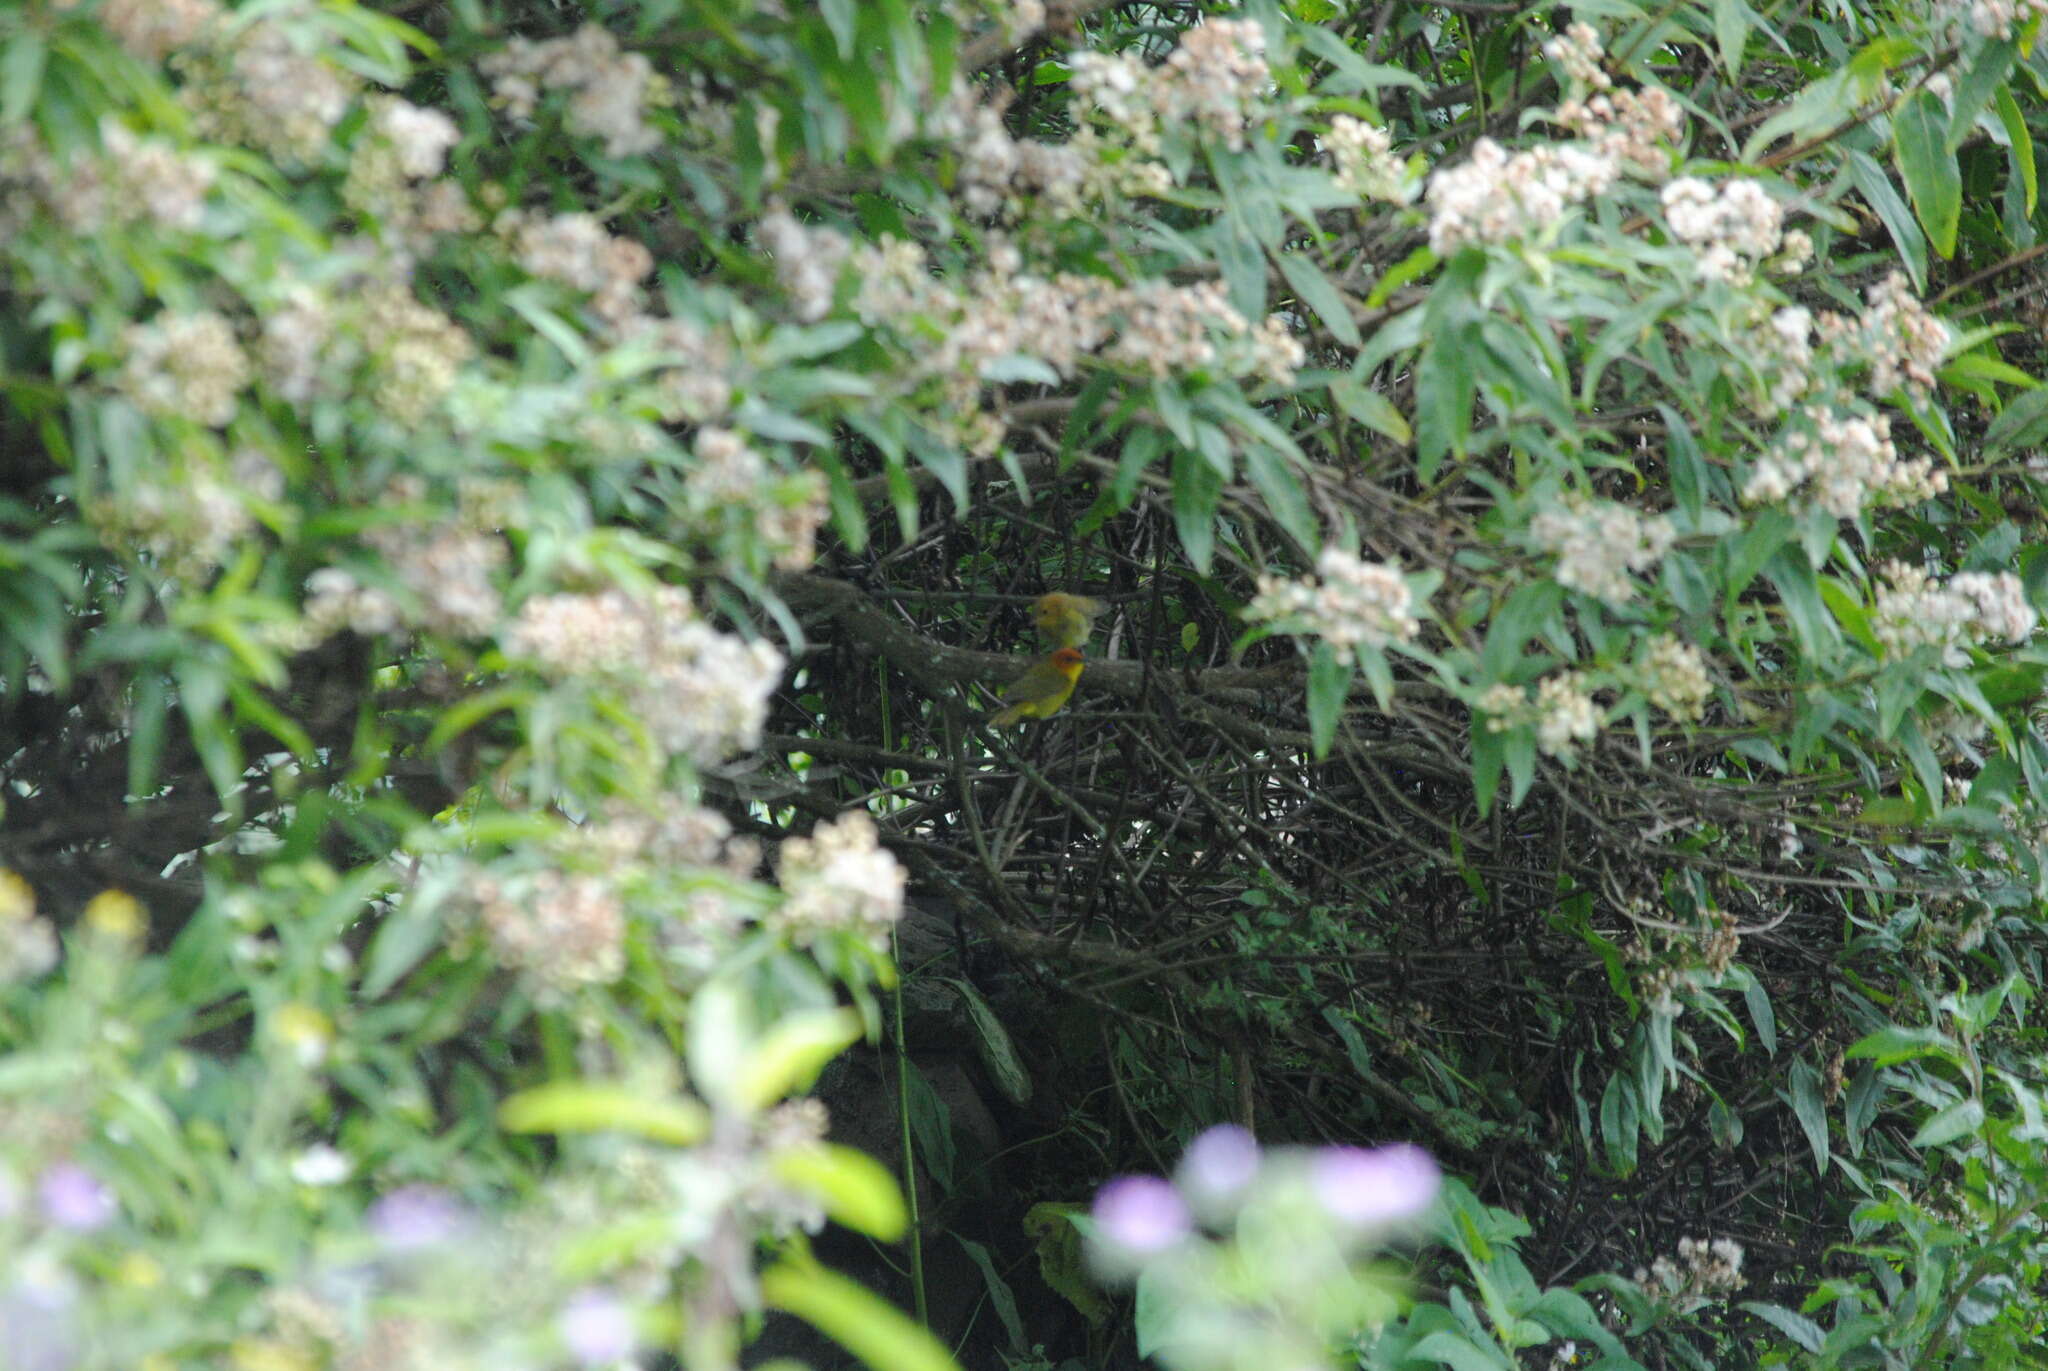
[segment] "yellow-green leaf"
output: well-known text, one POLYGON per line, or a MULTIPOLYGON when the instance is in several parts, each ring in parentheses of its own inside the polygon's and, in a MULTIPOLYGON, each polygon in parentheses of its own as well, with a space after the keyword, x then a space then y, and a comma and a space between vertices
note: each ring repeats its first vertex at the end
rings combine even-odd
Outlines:
POLYGON ((846 1348, 875 1371, 960 1371, 947 1349, 930 1332, 855 1281, 820 1268, 785 1262, 767 1270, 760 1279, 763 1299, 769 1306, 799 1317, 846 1348))
POLYGON ((651 1097, 624 1084, 580 1081, 557 1081, 512 1095, 500 1104, 500 1125, 512 1132, 577 1133, 619 1131, 665 1143, 685 1145, 703 1138, 708 1122, 706 1111, 696 1102, 676 1097, 651 1097))
POLYGON ((798 1014, 782 1020, 756 1043, 738 1070, 733 1085, 734 1098, 743 1106, 756 1109, 765 1108, 792 1093, 808 1089, 826 1063, 860 1038, 864 1029, 858 1012, 849 1007, 798 1014))
POLYGON ((853 1148, 827 1143, 781 1150, 770 1164, 775 1175, 786 1184, 817 1199, 834 1221, 878 1240, 892 1242, 901 1237, 907 1226, 907 1210, 892 1174, 875 1159, 853 1148))

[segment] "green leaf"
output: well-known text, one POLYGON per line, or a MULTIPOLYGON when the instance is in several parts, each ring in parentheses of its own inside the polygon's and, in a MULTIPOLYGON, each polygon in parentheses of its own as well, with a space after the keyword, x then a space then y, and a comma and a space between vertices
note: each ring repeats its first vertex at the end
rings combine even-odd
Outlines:
POLYGON ((1994 455, 2010 450, 2035 446, 2048 438, 2048 388, 2040 388, 2015 395, 1997 414, 1987 428, 1982 444, 1987 455, 1994 455))
POLYGON ((1926 290, 1926 239, 1908 206, 1878 162, 1860 149, 1848 149, 1847 164, 1852 182, 1889 231, 1917 293, 1926 290))
POLYGON ((49 49, 42 35, 33 29, 23 28, 15 31, 6 41, 4 56, 0 56, 0 127, 12 126, 24 119, 35 105, 40 94, 49 49))
POLYGON ((1353 680, 1353 666, 1340 660, 1330 643, 1319 641, 1312 652, 1308 676, 1307 701, 1313 754, 1319 760, 1327 756, 1353 680))
POLYGON ((1215 539, 1214 519, 1225 479, 1204 456, 1190 448, 1184 447, 1176 451, 1173 460, 1172 508, 1176 530, 1188 558, 1198 572, 1206 575, 1210 569, 1215 539))
POLYGON ((1956 1102, 1936 1112, 1924 1123, 1911 1140, 1911 1146, 1924 1148, 1938 1146, 1976 1132, 1983 1124, 1986 1112, 1980 1099, 1968 1098, 1956 1102))
POLYGON ((1746 1004, 1757 1033, 1758 1040, 1769 1055, 1775 1055, 1777 1044, 1776 1024, 1774 1010, 1767 992, 1760 979, 1751 974, 1743 991, 1746 1004))
POLYGON ((1794 1343, 1807 1352, 1820 1353, 1825 1335, 1821 1327, 1811 1319, 1778 1305, 1752 1301, 1742 1301, 1739 1307, 1771 1324, 1792 1339, 1794 1343))
POLYGON ((974 1032, 977 1053, 989 1074, 1005 1097, 1020 1107, 1028 1102, 1033 1092, 1033 1082, 1016 1049, 1012 1038, 992 1008, 970 982, 957 978, 941 977, 960 997, 974 1032))
POLYGON ((1951 154, 1957 151, 1975 126, 1978 116, 1997 92, 2005 88, 2006 80, 2018 56, 2019 46, 2015 40, 2008 38, 1984 43, 1955 89, 1953 109, 1948 113, 1950 128, 1944 145, 1951 154))
POLYGON ((907 1208, 894 1178, 880 1162, 853 1147, 831 1143, 817 1143, 782 1149, 773 1154, 769 1169, 785 1184, 818 1200, 830 1218, 850 1229, 883 1242, 897 1242, 908 1226, 907 1208))
POLYGON ((1825 1174, 1830 1160, 1829 1132, 1825 1106, 1821 1097, 1819 1072, 1803 1057, 1792 1063, 1787 1077, 1792 1107, 1812 1150, 1818 1174, 1825 1174))
POLYGON ((1002 1278, 988 1249, 981 1244, 971 1241, 952 1229, 951 1234, 981 1271, 985 1290, 1011 1342, 1012 1349, 1019 1352, 1027 1351, 1031 1346, 1010 1285, 1002 1278))
POLYGON ((1625 1071, 1617 1071, 1609 1078, 1600 1107, 1600 1128, 1609 1166, 1618 1177, 1627 1178, 1636 1168, 1640 1112, 1634 1086, 1625 1071))
POLYGON ((1384 305, 1396 290, 1431 271, 1440 263, 1441 259, 1432 249, 1425 246, 1416 248, 1406 257, 1385 272, 1369 293, 1365 302, 1368 308, 1377 309, 1384 305))
POLYGON ((1492 1346, 1475 1343, 1461 1334, 1448 1330, 1438 1330, 1427 1335, 1411 1349, 1404 1360, 1411 1363, 1421 1362, 1440 1363, 1454 1371, 1515 1371, 1516 1363, 1503 1352, 1492 1346))
POLYGON ((1298 252, 1281 252, 1275 257, 1282 273, 1302 303, 1314 311, 1335 338, 1348 347, 1357 348, 1361 342, 1361 336, 1348 304, 1338 289, 1308 257, 1298 252))
POLYGON ((1924 89, 1911 94, 1893 114, 1893 153, 1919 220, 1935 253, 1946 260, 1954 254, 1961 204, 1961 179, 1956 157, 1947 144, 1947 112, 1938 96, 1924 89))
POLYGON ((1740 70, 1754 16, 1743 0, 1713 0, 1712 11, 1717 44, 1724 71, 1732 75, 1740 70))
POLYGON ((748 1050, 732 1081, 732 1100, 751 1109, 761 1109, 797 1091, 808 1089, 826 1063, 862 1037, 864 1029, 859 1013, 849 1006, 795 1013, 781 1018, 748 1050))
POLYGON ((1471 431, 1472 409, 1477 380, 1474 363, 1478 347, 1478 329, 1469 321, 1462 321, 1447 332, 1428 336, 1416 362, 1416 438, 1417 476, 1425 482, 1433 480, 1446 455, 1463 455, 1471 431))
POLYGON ((708 1114, 699 1103, 678 1097, 650 1097, 642 1086, 565 1079, 520 1092, 505 1099, 497 1111, 501 1126, 514 1133, 580 1134, 594 1132, 622 1132, 659 1142, 683 1146, 702 1140, 708 1130, 708 1114))
POLYGON ((1413 441, 1413 433, 1408 421, 1392 403, 1379 393, 1348 377, 1342 377, 1330 383, 1329 393, 1346 414, 1368 428, 1405 447, 1413 441))
POLYGON ((801 1318, 851 1352, 874 1371, 960 1371, 947 1349, 927 1330, 854 1280, 814 1266, 782 1262, 764 1272, 759 1286, 765 1304, 801 1318))
POLYGON ((1892 1066, 1907 1060, 1932 1056, 1955 1062, 1960 1060, 1957 1044, 1940 1030, 1929 1027, 1911 1028, 1893 1025, 1867 1035, 1845 1050, 1845 1058, 1851 1060, 1868 1058, 1878 1067, 1892 1066))
POLYGON ((1994 108, 2006 135, 2009 156, 2022 180, 2026 213, 2030 216, 2035 212, 2038 195, 2038 177, 2030 130, 2015 98, 2007 87, 2000 86, 1994 94, 1994 108))

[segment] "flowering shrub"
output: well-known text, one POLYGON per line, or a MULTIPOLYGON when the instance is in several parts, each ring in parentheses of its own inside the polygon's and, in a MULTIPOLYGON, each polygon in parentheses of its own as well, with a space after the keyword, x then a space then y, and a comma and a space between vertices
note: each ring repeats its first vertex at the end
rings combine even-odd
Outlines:
POLYGON ((1142 1342, 1189 1366, 1215 1341, 1304 1364, 1739 1364, 2001 1364, 2044 1336, 2038 971, 2043 951, 2042 359, 2036 285, 2042 6, 1989 1, 1791 15, 1701 1, 1639 15, 1487 7, 931 2, 361 5, 39 0, 0 9, 0 260, 6 272, 0 526, 0 1322, 15 1360, 47 1367, 735 1366, 749 1337, 820 1358, 774 1311, 891 1370, 1118 1353, 1111 1312, 1036 1214, 1228 1116, 1306 1151, 1204 1132, 1174 1180, 1121 1181, 1093 1220, 1111 1274, 1138 1278, 1142 1342), (1100 601, 1073 703, 1015 738, 978 728, 979 688, 1017 678, 1031 603, 1056 588, 1100 601), (1398 1135, 1446 1169, 1422 1299, 1368 1266, 1382 1223, 1421 1205, 1420 1153, 1340 1150, 1398 1135), (886 1127, 859 1086, 863 1039, 891 1052, 886 1127), (910 1244, 899 1279, 825 1231, 910 1244), (961 1249, 980 1294, 935 1289, 961 1249))

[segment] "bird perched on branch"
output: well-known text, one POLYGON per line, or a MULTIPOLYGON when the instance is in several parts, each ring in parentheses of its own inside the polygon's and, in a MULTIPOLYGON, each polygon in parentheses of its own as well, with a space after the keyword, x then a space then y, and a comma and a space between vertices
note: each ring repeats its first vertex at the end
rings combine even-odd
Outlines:
POLYGON ((1033 604, 1033 621, 1038 630, 1054 648, 1081 648, 1092 634, 1093 621, 1108 611, 1108 605, 1096 599, 1053 591, 1041 597, 1033 604))
POLYGON ((1027 718, 1045 719, 1060 710, 1070 697, 1084 665, 1083 653, 1072 647, 1062 647, 1036 662, 1001 692, 1008 703, 989 717, 987 722, 998 727, 1027 718))

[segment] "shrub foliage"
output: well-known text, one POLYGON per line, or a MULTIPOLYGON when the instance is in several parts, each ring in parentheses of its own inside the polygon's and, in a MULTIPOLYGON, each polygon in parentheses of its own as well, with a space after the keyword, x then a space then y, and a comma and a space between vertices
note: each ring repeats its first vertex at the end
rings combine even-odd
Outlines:
POLYGON ((35 0, 0 13, 0 185, 6 462, 0 480, 0 1321, 42 1367, 730 1366, 778 1309, 879 1367, 1112 1365, 1164 1346, 1177 1312, 1163 1296, 1124 1311, 1084 1279, 1071 1201, 1229 1119, 1278 1142, 1418 1141, 1451 1174, 1416 1291, 1313 1317, 1333 1366, 2018 1366, 2048 1339, 2043 1035, 2042 439, 2037 121, 2048 121, 2038 0, 1867 6, 1163 3, 860 0, 545 4, 35 0), (1031 605, 1052 591, 1091 597, 1078 690, 1054 718, 990 728, 991 695, 1045 649, 1031 605))

